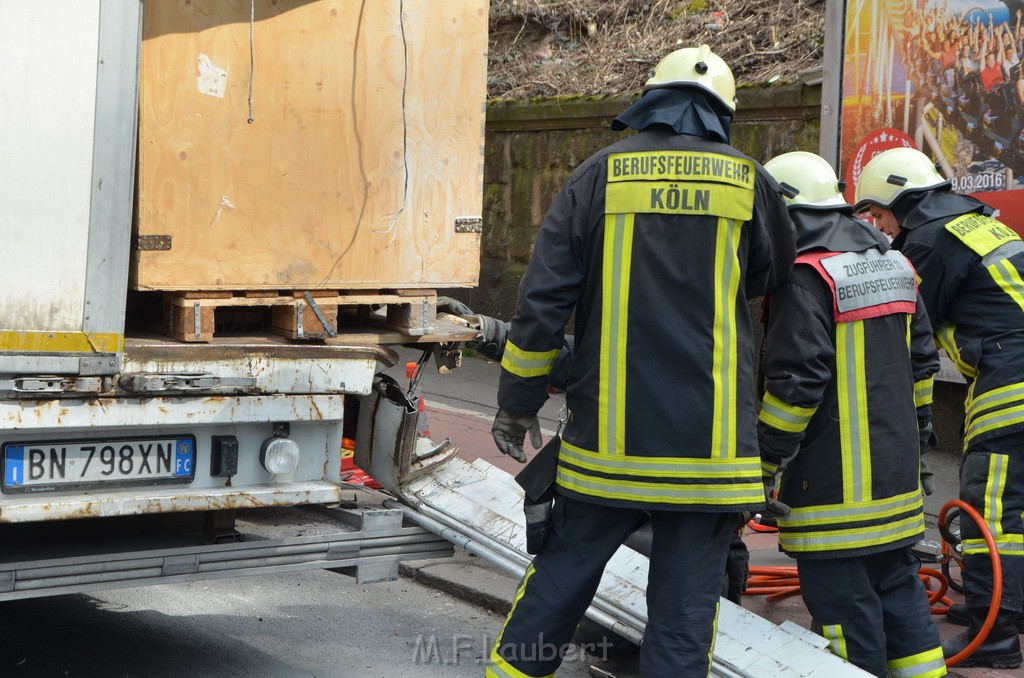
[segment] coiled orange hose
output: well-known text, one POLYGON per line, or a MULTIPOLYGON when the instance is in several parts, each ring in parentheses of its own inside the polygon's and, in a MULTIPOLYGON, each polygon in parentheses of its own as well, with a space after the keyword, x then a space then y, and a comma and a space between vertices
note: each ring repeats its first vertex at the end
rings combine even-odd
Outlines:
MULTIPOLYGON (((960 500, 949 500, 940 511, 938 519, 940 531, 945 533, 947 511, 955 507, 971 518, 978 526, 988 548, 993 571, 993 585, 992 598, 986 619, 978 634, 964 650, 944 662, 948 668, 954 666, 975 652, 985 641, 997 617, 1002 591, 1002 572, 997 549, 993 538, 984 520, 973 507, 960 500)), ((765 595, 768 602, 778 600, 800 593, 800 588, 797 568, 786 566, 750 566, 745 595, 765 595)), ((950 585, 942 572, 921 566, 919 573, 929 599, 930 610, 933 615, 943 615, 953 601, 945 595, 950 585)), ((944 558, 950 558, 948 543, 944 540, 942 553, 944 558)))

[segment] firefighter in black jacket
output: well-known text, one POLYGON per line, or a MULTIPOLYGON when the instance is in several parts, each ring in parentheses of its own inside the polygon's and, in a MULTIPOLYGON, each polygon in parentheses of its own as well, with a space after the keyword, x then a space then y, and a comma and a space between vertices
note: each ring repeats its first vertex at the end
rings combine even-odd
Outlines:
MULTIPOLYGON (((920 279, 920 291, 938 341, 968 382, 963 456, 960 471, 960 497, 983 515, 998 548, 1003 578, 1001 609, 984 645, 959 665, 1014 668, 1023 662, 1015 621, 1022 610, 1024 587, 1024 323, 1024 244, 1016 233, 992 217, 992 209, 974 198, 954 194, 927 156, 915 149, 901 148, 882 152, 864 167, 856 191, 856 210, 869 210, 879 229, 894 238, 893 245, 913 263, 920 279)), ((961 520, 964 565, 963 576, 968 630, 942 644, 947 658, 964 649, 984 624, 994 586, 986 543, 972 520, 961 520)))
POLYGON ((764 166, 780 184, 796 227, 798 256, 788 283, 770 297, 762 371, 766 387, 758 427, 764 474, 770 480, 782 473, 777 502, 768 502, 778 513, 779 547, 797 560, 802 597, 835 653, 875 676, 933 677, 946 674, 940 640, 918 572, 920 564, 909 550, 924 534, 923 492, 919 482, 919 429, 929 427, 933 375, 940 367, 924 305, 918 298, 912 265, 867 223, 854 219, 830 164, 818 156, 797 151, 774 158, 764 166))
POLYGON ((544 219, 520 292, 503 359, 493 434, 500 451, 519 458, 528 431, 536 448, 541 442, 535 414, 546 399, 547 376, 562 347, 565 325, 575 311, 575 348, 566 390, 568 415, 559 452, 553 530, 524 576, 509 616, 488 661, 486 676, 550 676, 597 589, 606 562, 649 509, 654 537, 647 591, 648 619, 639 665, 644 676, 695 676, 709 673, 721 578, 738 512, 762 510, 764 499, 757 446, 752 326, 746 302, 784 283, 795 256, 793 228, 776 185, 762 167, 727 144, 734 109, 735 84, 729 67, 706 46, 674 51, 658 64, 640 100, 616 119, 615 128, 640 131, 590 157, 570 176, 544 219))

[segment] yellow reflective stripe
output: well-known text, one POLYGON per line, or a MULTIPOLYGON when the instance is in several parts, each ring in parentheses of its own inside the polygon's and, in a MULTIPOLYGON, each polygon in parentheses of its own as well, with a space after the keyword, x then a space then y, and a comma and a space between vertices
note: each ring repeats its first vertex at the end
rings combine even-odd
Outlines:
POLYGON ((940 346, 946 351, 947 355, 961 373, 969 379, 973 379, 977 377, 977 370, 963 360, 955 341, 955 325, 947 324, 940 328, 936 332, 936 338, 940 346))
POLYGON ((839 324, 836 329, 837 386, 839 403, 839 414, 844 502, 868 501, 872 496, 871 481, 870 438, 868 428, 868 421, 863 320, 858 320, 839 324))
POLYGON ((1002 290, 1008 296, 1024 311, 1024 282, 1021 278, 1019 273, 1009 260, 1004 259, 987 267, 993 279, 1002 290))
POLYGON ((99 333, 43 331, 0 331, 0 351, 38 353, 118 353, 124 349, 124 335, 114 333, 99 333))
POLYGON ((891 678, 938 678, 947 675, 942 648, 938 647, 906 657, 887 660, 888 673, 891 678))
POLYGON ((790 552, 807 552, 840 549, 850 549, 882 545, 916 536, 924 532, 924 522, 923 511, 915 515, 891 523, 839 530, 827 530, 812 532, 792 532, 786 530, 788 519, 780 517, 778 521, 780 528, 778 540, 780 547, 790 552))
POLYGON ((625 449, 626 366, 631 263, 634 228, 634 215, 617 214, 605 216, 605 224, 602 279, 601 346, 598 425, 599 449, 607 454, 621 454, 625 449))
POLYGON ((804 431, 816 411, 817 407, 802 407, 788 404, 770 393, 766 392, 764 397, 759 415, 759 421, 779 430, 792 433, 798 433, 804 431))
POLYGON ((549 674, 543 677, 534 677, 520 671, 499 655, 498 650, 501 645, 503 635, 509 621, 515 613, 518 603, 524 595, 528 580, 532 577, 535 571, 532 562, 526 570, 514 597, 510 611, 493 647, 486 666, 485 676, 489 678, 552 678, 555 674, 549 674))
POLYGON ((711 456, 721 458, 732 458, 736 457, 737 431, 735 399, 733 385, 737 383, 738 361, 738 347, 736 321, 736 301, 740 282, 741 270, 737 254, 739 245, 741 224, 727 219, 719 219, 717 229, 714 282, 715 286, 715 306, 712 372, 714 382, 711 456))
POLYGON ((563 440, 560 447, 559 460, 577 467, 599 472, 650 477, 691 478, 719 478, 728 479, 745 476, 752 478, 760 478, 759 472, 760 460, 756 457, 745 457, 726 459, 645 456, 620 454, 616 455, 609 455, 586 450, 563 440))
MULTIPOLYGON (((996 545, 996 549, 999 554, 1005 556, 1024 556, 1024 535, 1010 534, 1004 534, 998 539, 993 539, 996 545)), ((989 551, 987 544, 984 539, 964 539, 962 543, 962 552, 966 555, 987 555, 989 551)))
POLYGON ((925 379, 915 382, 914 387, 914 393, 915 407, 919 407, 933 403, 934 377, 928 377, 925 379))
POLYGON ((762 460, 761 467, 762 477, 774 477, 778 473, 779 467, 778 465, 762 460))
POLYGON ((627 501, 663 504, 686 505, 691 504, 725 506, 764 503, 763 488, 759 475, 754 482, 709 483, 711 482, 685 484, 681 483, 630 481, 586 475, 559 465, 557 473, 557 484, 565 489, 589 496, 627 501))
POLYGON ((989 459, 988 477, 986 483, 986 498, 984 506, 984 518, 993 537, 997 539, 1002 538, 1004 534, 1002 527, 1001 518, 1003 511, 1003 495, 1006 484, 1009 459, 1007 455, 999 454, 990 454, 989 459))
POLYGON ((992 217, 976 213, 971 213, 952 220, 945 225, 946 229, 976 253, 983 257, 1008 242, 1015 240, 1020 240, 1019 236, 1011 229, 992 217))
POLYGON ((822 629, 824 637, 829 640, 829 649, 835 655, 848 660, 848 654, 847 643, 841 625, 823 625, 822 629))
POLYGON ((976 417, 969 421, 965 435, 965 442, 969 442, 979 435, 1001 428, 1019 423, 1024 415, 1024 404, 1013 407, 1000 409, 994 412, 976 417))
POLYGON ((971 419, 978 412, 1020 400, 1024 400, 1024 383, 1018 382, 987 391, 976 397, 972 397, 966 408, 967 419, 971 419))
POLYGON ((787 527, 791 528, 830 524, 841 524, 882 519, 912 511, 923 511, 923 499, 919 490, 913 491, 882 499, 875 499, 856 503, 792 508, 791 514, 782 519, 787 527))
POLYGON ((756 170, 753 162, 746 158, 701 151, 680 151, 658 150, 621 153, 613 153, 608 156, 607 181, 611 183, 627 181, 692 181, 703 179, 718 183, 729 184, 751 190, 755 187, 756 170))
POLYGON ((716 640, 717 639, 719 624, 720 602, 715 602, 715 614, 713 622, 713 632, 711 638, 711 642, 707 656, 707 675, 710 675, 710 669, 713 663, 713 658, 716 640))
POLYGON ((706 182, 624 182, 606 185, 606 213, 693 215, 708 215, 748 222, 753 216, 754 193, 751 189, 706 182))
POLYGON ((523 350, 510 341, 507 341, 501 363, 502 367, 509 372, 520 377, 531 377, 547 375, 551 372, 561 350, 559 349, 537 352, 523 350))

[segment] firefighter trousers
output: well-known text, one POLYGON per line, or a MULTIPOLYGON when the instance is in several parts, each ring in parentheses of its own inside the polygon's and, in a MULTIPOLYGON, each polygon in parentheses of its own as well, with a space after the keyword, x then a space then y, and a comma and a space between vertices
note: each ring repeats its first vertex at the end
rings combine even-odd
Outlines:
POLYGON ((908 546, 869 555, 844 558, 814 559, 802 558, 797 560, 801 593, 809 612, 822 629, 822 633, 830 642, 831 651, 867 672, 879 677, 928 678, 946 675, 939 633, 931 615, 926 591, 918 575, 920 564, 908 546))
MULTIPOLYGON (((999 552, 1003 586, 1000 608, 1020 612, 1024 606, 1024 505, 1024 435, 1017 434, 984 442, 968 448, 961 460, 960 477, 960 499, 975 508, 985 521, 999 552)), ((975 521, 962 514, 959 520, 964 553, 963 582, 966 606, 971 607, 989 607, 993 586, 992 568, 987 545, 975 521)))
MULTIPOLYGON (((552 532, 521 580, 511 611, 487 663, 486 676, 494 678, 520 678, 552 675, 565 659, 581 657, 570 641, 596 591, 608 560, 642 519, 643 510, 590 503, 558 494, 552 510, 552 532)), ((719 600, 730 542, 738 514, 651 510, 653 533, 647 591, 648 621, 640 653, 640 674, 645 678, 675 678, 709 675, 719 600)), ((604 647, 583 648, 592 657, 601 658, 604 647)))

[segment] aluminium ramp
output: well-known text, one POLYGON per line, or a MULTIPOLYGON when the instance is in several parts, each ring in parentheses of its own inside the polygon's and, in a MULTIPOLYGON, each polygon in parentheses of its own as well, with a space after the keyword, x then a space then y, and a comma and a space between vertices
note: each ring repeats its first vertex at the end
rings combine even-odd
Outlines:
MULTIPOLYGON (((404 509, 411 519, 516 576, 522 576, 531 559, 525 549, 525 531, 522 507, 523 492, 511 475, 480 459, 471 463, 455 458, 406 483, 396 494, 413 508, 390 501, 387 505, 404 509)), ((722 598, 711 675, 732 678, 855 678, 870 675, 827 651, 825 639, 791 622, 777 625, 722 598)), ((641 642, 646 621, 645 591, 649 559, 623 546, 611 559, 587 617, 636 643, 641 642)))

